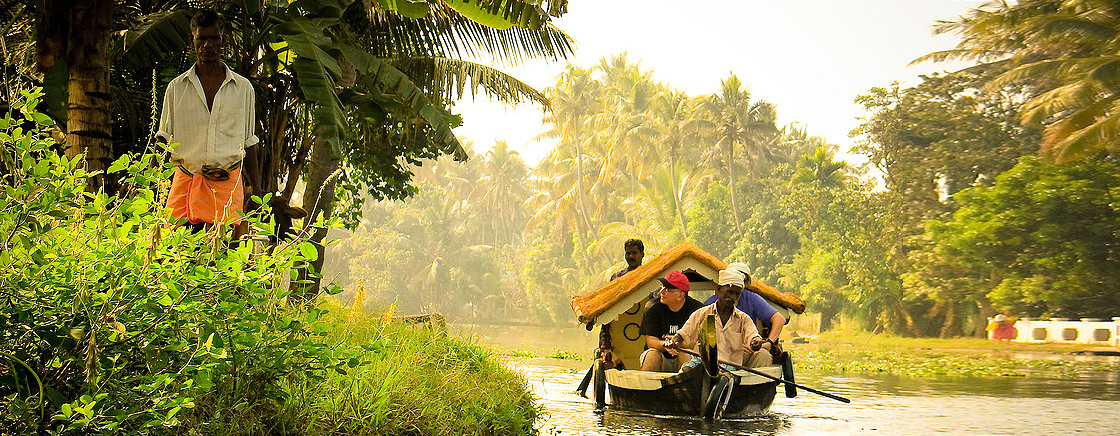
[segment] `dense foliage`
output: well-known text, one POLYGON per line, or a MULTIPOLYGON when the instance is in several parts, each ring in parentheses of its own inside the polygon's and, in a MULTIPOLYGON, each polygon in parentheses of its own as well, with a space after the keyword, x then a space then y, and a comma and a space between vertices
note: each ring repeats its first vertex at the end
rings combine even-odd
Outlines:
POLYGON ((959 193, 956 199, 960 207, 949 220, 928 222, 928 236, 933 241, 928 256, 952 260, 952 268, 933 270, 922 269, 916 277, 936 283, 928 286, 960 297, 985 296, 998 306, 1008 308, 1017 313, 1044 314, 1067 317, 1113 317, 1120 306, 1120 295, 1113 291, 1120 285, 1117 269, 1120 256, 1120 166, 1114 157, 1097 161, 1055 165, 1034 157, 1024 157, 1014 168, 1000 175, 993 186, 972 188, 959 193))
MULTIPOLYGON (((0 119, 3 163, 13 170, 4 176, 0 202, 0 397, 0 428, 15 434, 216 434, 220 435, 323 434, 345 429, 348 434, 526 434, 539 413, 524 382, 499 366, 489 350, 451 338, 438 330, 402 325, 389 314, 373 320, 355 310, 345 318, 328 303, 292 306, 285 282, 292 279, 295 263, 315 258, 316 250, 304 239, 282 243, 265 252, 248 242, 229 248, 221 231, 194 232, 174 225, 162 211, 168 170, 152 164, 153 155, 122 157, 109 168, 125 172, 123 196, 87 192, 88 174, 78 166, 79 160, 60 157, 49 134, 50 118, 33 110, 42 94, 27 93, 14 107, 21 112, 0 119), (484 388, 449 390, 448 384, 484 388)), ((255 215, 248 216, 260 233, 268 234, 269 225, 255 215)))
POLYGON ((166 179, 168 170, 151 166, 152 155, 123 157, 109 168, 128 172, 126 196, 115 197, 85 192, 86 173, 77 166, 79 160, 59 157, 45 128, 50 119, 33 111, 40 94, 26 94, 25 104, 17 104, 25 119, 8 117, 2 120, 5 161, 17 168, 5 179, 0 224, 2 238, 0 288, 0 351, 3 358, 3 421, 7 428, 85 431, 140 431, 146 428, 204 425, 221 426, 224 420, 242 420, 251 408, 266 417, 285 398, 278 381, 287 376, 338 364, 338 360, 315 340, 320 309, 286 309, 283 282, 293 263, 315 253, 306 241, 283 245, 268 255, 254 253, 251 243, 227 250, 216 232, 192 233, 184 227, 175 227, 163 213, 158 181, 166 179))

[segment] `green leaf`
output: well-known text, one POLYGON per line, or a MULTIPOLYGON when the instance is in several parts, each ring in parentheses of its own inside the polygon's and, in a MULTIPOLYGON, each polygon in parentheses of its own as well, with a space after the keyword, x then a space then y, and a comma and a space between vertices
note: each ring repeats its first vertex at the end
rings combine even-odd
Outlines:
POLYGON ((317 259, 318 255, 318 251, 314 244, 310 242, 305 241, 299 244, 299 249, 301 256, 303 256, 305 260, 309 261, 313 261, 317 259))
POLYGON ((467 160, 467 154, 455 136, 443 115, 445 110, 433 104, 421 89, 412 82, 405 74, 386 62, 371 55, 362 49, 346 44, 339 44, 339 48, 347 60, 373 81, 374 85, 381 93, 397 97, 414 116, 420 115, 433 130, 433 135, 439 145, 443 145, 443 151, 454 156, 458 160, 467 160))
POLYGON ((530 3, 518 0, 446 0, 446 4, 467 18, 481 24, 498 29, 505 29, 516 26, 532 29, 537 29, 548 17, 530 3))
POLYGON ((122 156, 112 163, 106 171, 108 173, 113 173, 127 168, 131 161, 130 156, 126 154, 122 156))
POLYGON ((381 5, 387 10, 394 10, 408 18, 417 19, 425 17, 429 12, 429 6, 427 2, 415 0, 378 0, 381 5))
POLYGON ((40 126, 52 126, 56 123, 51 119, 51 117, 46 114, 38 112, 35 112, 31 114, 32 119, 40 126))
POLYGON ((43 255, 42 251, 37 248, 32 251, 31 255, 32 259, 35 263, 39 265, 43 265, 47 264, 47 262, 43 255))
POLYGON ((179 8, 173 11, 161 12, 146 16, 142 24, 126 31, 123 38, 119 39, 118 46, 112 47, 111 52, 119 59, 128 64, 139 66, 154 65, 170 57, 179 56, 188 46, 190 34, 190 20, 192 11, 185 8, 179 8))
POLYGON ((347 131, 347 125, 341 103, 336 93, 336 78, 342 74, 338 63, 323 47, 331 47, 332 41, 323 32, 338 22, 338 18, 308 18, 297 16, 288 16, 275 26, 273 31, 282 37, 296 55, 295 59, 291 64, 291 68, 299 79, 299 85, 306 99, 317 108, 314 112, 316 120, 320 125, 332 126, 342 135, 347 131))

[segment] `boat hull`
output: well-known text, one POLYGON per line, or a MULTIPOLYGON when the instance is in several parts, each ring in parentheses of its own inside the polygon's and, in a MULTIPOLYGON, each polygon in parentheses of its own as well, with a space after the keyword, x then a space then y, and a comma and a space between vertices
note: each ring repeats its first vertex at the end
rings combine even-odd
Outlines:
MULTIPOLYGON (((702 367, 695 367, 676 374, 639 371, 606 370, 606 384, 609 389, 611 408, 663 415, 692 416, 705 416, 705 408, 710 408, 709 393, 704 392, 705 383, 709 380, 702 367)), ((743 371, 733 371, 739 382, 731 390, 731 396, 722 413, 722 417, 727 418, 763 414, 767 413, 776 396, 778 382, 743 371)), ((780 377, 782 369, 779 365, 754 369, 780 377)))

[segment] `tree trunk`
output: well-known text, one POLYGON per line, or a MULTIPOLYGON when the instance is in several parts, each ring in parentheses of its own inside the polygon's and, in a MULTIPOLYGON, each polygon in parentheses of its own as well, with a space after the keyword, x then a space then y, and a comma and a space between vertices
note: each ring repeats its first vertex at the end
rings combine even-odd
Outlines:
MULTIPOLYGON (((581 139, 579 137, 580 129, 578 116, 573 122, 573 141, 575 142, 577 154, 576 158, 577 187, 580 217, 587 227, 587 232, 594 232, 586 207, 584 196, 583 158, 581 139)), ((589 276, 594 276, 594 271, 587 253, 587 247, 583 241, 584 231, 580 229, 581 226, 577 224, 576 229, 578 233, 578 239, 579 249, 589 276)))
MULTIPOLYGON (((68 11, 59 11, 71 15, 72 23, 68 40, 67 59, 69 73, 68 92, 67 130, 65 154, 69 159, 85 153, 85 168, 89 171, 105 170, 113 160, 110 113, 109 58, 109 46, 111 30, 112 0, 73 1, 68 11)), ((90 179, 88 189, 93 192, 107 185, 107 179, 105 173, 90 179)))
POLYGON ((734 223, 734 227, 738 238, 743 238, 743 233, 741 227, 742 220, 740 218, 737 202, 734 160, 734 139, 728 140, 728 155, 727 164, 729 175, 729 183, 730 185, 728 190, 732 207, 734 223))
POLYGON ((671 186, 671 192, 673 196, 674 205, 683 238, 686 242, 689 238, 681 199, 682 195, 678 191, 678 183, 675 169, 677 158, 676 154, 677 146, 676 141, 670 143, 669 164, 669 171, 671 186))
POLYGON ((324 261, 325 250, 323 242, 329 230, 324 226, 313 226, 320 216, 325 220, 329 219, 333 212, 336 183, 341 160, 332 148, 331 144, 319 133, 312 138, 313 143, 303 199, 303 207, 308 213, 304 226, 304 231, 310 234, 309 239, 316 247, 318 254, 316 259, 301 266, 298 277, 301 283, 292 283, 291 293, 293 301, 311 301, 318 295, 321 285, 321 272, 324 261))
POLYGON ((954 303, 946 303, 944 314, 944 320, 939 333, 939 338, 947 338, 954 337, 960 330, 957 325, 956 306, 954 303))

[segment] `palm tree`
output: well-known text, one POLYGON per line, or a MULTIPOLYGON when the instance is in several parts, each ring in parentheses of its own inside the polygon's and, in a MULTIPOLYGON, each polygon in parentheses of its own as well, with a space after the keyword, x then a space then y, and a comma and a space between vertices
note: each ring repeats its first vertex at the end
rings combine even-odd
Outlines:
POLYGON ((804 154, 797 161, 794 175, 791 181, 795 183, 816 183, 825 188, 844 188, 851 178, 847 173, 849 166, 845 161, 833 161, 833 154, 826 145, 820 145, 810 154, 804 154))
MULTIPOLYGON (((65 119, 65 153, 68 158, 84 156, 87 171, 100 171, 107 168, 113 159, 110 116, 109 53, 112 28, 113 0, 94 0, 78 2, 55 0, 43 0, 41 4, 39 19, 41 31, 38 35, 37 65, 40 72, 49 75, 65 75, 68 79, 65 90, 57 88, 60 82, 54 82, 56 88, 47 91, 57 100, 64 95, 68 101, 65 119)), ((89 180, 88 189, 95 190, 105 185, 105 174, 99 174, 89 180)))
POLYGON ((481 163, 481 176, 470 194, 470 198, 477 199, 485 218, 489 219, 489 228, 492 232, 492 238, 486 238, 491 245, 499 247, 508 244, 514 245, 519 242, 520 228, 526 218, 522 202, 530 195, 526 183, 529 169, 516 151, 510 150, 506 141, 497 141, 494 147, 487 153, 485 161, 481 163))
POLYGON ((665 89, 654 97, 648 111, 640 116, 641 123, 631 140, 640 144, 651 144, 648 149, 652 152, 645 156, 644 163, 654 163, 659 167, 666 165, 670 194, 671 205, 684 240, 689 239, 685 214, 686 203, 684 194, 685 188, 682 178, 678 171, 685 171, 686 175, 683 179, 690 179, 687 174, 695 174, 701 172, 695 165, 681 165, 680 156, 683 148, 700 141, 702 137, 711 135, 715 127, 713 122, 695 116, 699 103, 689 98, 683 93, 675 90, 665 89))
POLYGON ((749 90, 742 89, 742 84, 735 75, 731 74, 728 78, 721 81, 721 91, 717 94, 712 94, 705 103, 705 107, 716 122, 717 154, 723 154, 723 162, 727 172, 735 229, 739 237, 743 236, 742 221, 736 196, 736 173, 740 171, 736 164, 735 147, 739 144, 745 146, 744 153, 749 159, 747 167, 751 176, 757 176, 762 165, 768 164, 774 160, 774 155, 766 145, 778 132, 776 125, 776 112, 772 104, 765 101, 751 102, 749 90))
POLYGON ((652 71, 640 69, 639 65, 629 63, 626 55, 622 54, 609 58, 601 58, 596 70, 602 73, 603 88, 601 98, 603 105, 591 120, 602 148, 598 174, 593 191, 598 194, 599 205, 609 201, 609 194, 618 189, 640 189, 640 181, 647 177, 658 161, 650 157, 657 154, 650 144, 636 138, 639 129, 648 121, 645 115, 664 86, 653 81, 652 71))
POLYGON ((1040 153, 1059 163, 1082 159, 1101 151, 1120 151, 1120 112, 1114 109, 1120 102, 1120 83, 1117 72, 1120 65, 1120 5, 1107 0, 1024 0, 1012 4, 1005 1, 987 4, 972 11, 956 22, 942 22, 935 30, 939 33, 959 33, 963 38, 955 49, 932 53, 914 61, 974 60, 983 63, 966 71, 997 71, 1002 73, 988 84, 990 89, 1012 89, 1027 94, 1019 117, 1024 124, 1045 126, 1040 153))
POLYGON ((549 200, 536 209, 535 217, 527 225, 530 229, 542 220, 538 217, 555 213, 558 219, 568 216, 574 227, 586 268, 591 268, 583 240, 594 228, 589 213, 585 196, 588 191, 585 185, 585 147, 594 137, 584 133, 589 118, 599 110, 599 84, 591 76, 590 70, 569 66, 558 78, 558 85, 547 90, 552 110, 546 114, 545 121, 553 124, 553 129, 544 136, 559 137, 559 145, 544 159, 543 166, 538 166, 539 173, 550 182, 539 192, 548 193, 549 200))

